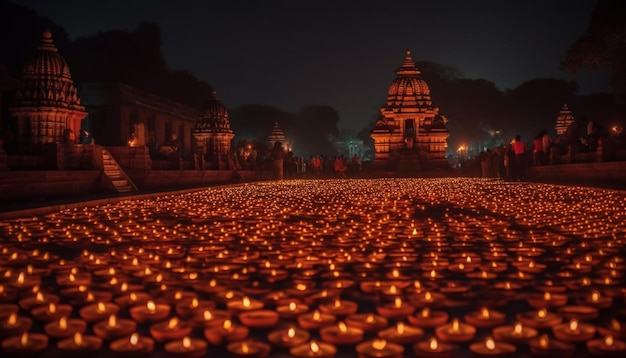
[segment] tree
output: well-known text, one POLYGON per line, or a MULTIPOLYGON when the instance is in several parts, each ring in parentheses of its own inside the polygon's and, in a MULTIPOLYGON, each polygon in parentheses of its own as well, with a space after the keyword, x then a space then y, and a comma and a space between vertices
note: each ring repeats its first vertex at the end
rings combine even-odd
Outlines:
POLYGON ((561 64, 561 68, 575 73, 586 67, 597 69, 603 67, 609 68, 613 71, 611 82, 618 100, 624 105, 626 101, 626 7, 622 0, 598 0, 590 19, 586 30, 569 48, 564 59, 561 64))

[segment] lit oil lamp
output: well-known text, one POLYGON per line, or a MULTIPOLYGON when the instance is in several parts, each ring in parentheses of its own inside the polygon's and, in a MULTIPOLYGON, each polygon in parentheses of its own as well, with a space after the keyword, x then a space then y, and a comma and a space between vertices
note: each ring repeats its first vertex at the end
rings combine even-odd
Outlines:
POLYGON ((190 299, 176 304, 175 307, 176 314, 183 319, 187 319, 193 316, 195 311, 201 312, 205 310, 210 310, 215 308, 215 302, 208 300, 200 300, 195 297, 190 299))
POLYGON ((547 334, 545 334, 533 339, 529 340, 530 349, 533 355, 541 357, 571 357, 574 353, 576 347, 572 344, 549 338, 547 334))
POLYGON ((364 332, 362 329, 354 327, 349 327, 343 322, 338 322, 338 324, 324 327, 320 329, 319 333, 321 338, 324 342, 330 343, 336 345, 346 345, 358 343, 362 340, 364 332))
POLYGON ((137 326, 136 322, 132 320, 128 319, 119 319, 116 315, 112 314, 105 320, 95 323, 92 328, 96 336, 100 338, 104 341, 108 341, 112 339, 129 335, 136 330, 137 326))
POLYGON ((312 340, 308 343, 293 347, 290 350, 290 355, 297 358, 307 358, 311 357, 320 358, 334 358, 337 352, 337 348, 333 345, 325 343, 312 340))
POLYGON ((142 324, 148 322, 156 322, 165 320, 169 316, 171 308, 170 304, 156 303, 153 301, 149 301, 144 305, 140 305, 134 306, 129 309, 130 316, 138 323, 142 324))
POLYGON ((448 320, 449 316, 445 311, 432 310, 426 306, 420 311, 413 314, 407 317, 410 324, 418 327, 425 328, 434 328, 441 325, 445 324, 448 320))
POLYGON ((34 356, 38 355, 47 348, 49 339, 45 334, 23 332, 22 334, 3 339, 1 345, 4 352, 10 356, 34 356))
POLYGON ((479 311, 474 311, 469 313, 464 316, 466 322, 476 327, 481 328, 489 328, 500 325, 504 323, 506 319, 506 315, 502 312, 494 310, 490 310, 486 307, 482 307, 479 311))
POLYGON ((186 337, 181 338, 183 339, 172 341, 165 343, 164 348, 168 355, 173 357, 198 358, 206 356, 207 346, 208 346, 206 341, 202 339, 186 337))
POLYGON ((404 347, 399 344, 388 342, 383 339, 373 339, 375 340, 363 342, 357 345, 356 348, 359 358, 372 358, 376 357, 395 358, 401 358, 404 352, 404 347))
POLYGON ((100 321, 107 319, 110 315, 116 315, 119 311, 119 307, 117 304, 109 302, 96 302, 98 303, 91 304, 84 307, 79 310, 79 313, 82 319, 89 323, 100 321))
POLYGON ((64 355, 81 356, 98 351, 102 345, 102 340, 96 336, 88 335, 84 335, 80 332, 76 332, 71 338, 67 338, 62 340, 57 343, 57 349, 64 355))
POLYGON ((563 318, 559 315, 555 313, 549 312, 544 308, 543 308, 536 311, 532 311, 523 313, 517 315, 517 320, 526 326, 528 326, 537 329, 545 329, 559 324, 562 322, 563 318))
POLYGON ((230 319, 226 319, 221 326, 217 326, 204 329, 204 336, 210 343, 214 345, 219 346, 232 341, 239 341, 244 339, 248 337, 249 331, 247 327, 239 325, 235 325, 230 319))
POLYGON ((160 322, 155 323, 151 325, 149 330, 152 337, 158 342, 162 342, 181 339, 186 336, 190 335, 193 328, 190 323, 184 321, 180 321, 178 317, 173 317, 168 320, 160 322))
POLYGON ((402 301, 401 297, 395 297, 393 303, 389 303, 382 305, 376 307, 378 314, 383 317, 389 319, 393 319, 406 317, 412 314, 415 310, 414 306, 402 301))
POLYGON ((241 313, 238 316, 239 321, 244 325, 251 328, 269 328, 275 326, 278 321, 280 317, 276 311, 272 310, 266 310, 261 309, 257 310, 253 310, 241 313))
POLYGON ((476 328, 472 325, 465 323, 461 323, 458 319, 454 318, 452 322, 436 328, 435 330, 435 334, 438 339, 445 341, 457 343, 463 343, 471 341, 474 337, 476 333, 476 328))
POLYGON ((54 294, 48 293, 44 293, 39 291, 35 294, 30 296, 19 300, 18 304, 24 311, 29 311, 38 306, 44 306, 50 304, 48 303, 53 303, 58 304, 60 300, 59 296, 54 294))
POLYGON ((559 294, 547 292, 537 295, 530 295, 527 300, 528 303, 531 307, 539 309, 543 308, 547 308, 564 306, 568 300, 568 296, 564 294, 559 294))
POLYGON ((555 337, 560 340, 568 342, 583 342, 588 340, 592 338, 596 333, 596 329, 593 325, 585 323, 580 323, 577 319, 572 319, 568 322, 552 327, 552 331, 555 337))
POLYGON ((531 339, 535 338, 538 334, 537 330, 533 328, 524 326, 518 322, 512 326, 510 325, 502 326, 494 328, 492 332, 493 336, 496 340, 517 344, 527 343, 531 339))
POLYGON ((382 316, 376 315, 372 313, 358 313, 348 316, 345 320, 346 324, 351 327, 355 327, 361 329, 366 332, 376 332, 388 326, 388 320, 382 316))
POLYGON ((114 301, 120 308, 133 307, 131 306, 145 305, 147 302, 152 300, 152 296, 150 294, 143 292, 133 292, 135 291, 129 293, 115 298, 114 301))
POLYGON ((240 299, 233 300, 226 302, 226 306, 228 311, 233 315, 237 315, 241 313, 250 311, 259 310, 263 308, 263 304, 261 301, 249 298, 248 296, 245 296, 240 299))
POLYGON ((251 340, 245 340, 247 341, 235 342, 231 343, 227 345, 227 349, 230 354, 235 357, 240 358, 262 358, 267 357, 271 349, 271 347, 267 344, 259 341, 251 340))
POLYGON ((334 301, 320 304, 319 309, 322 313, 329 314, 335 316, 345 316, 357 313, 358 308, 358 304, 355 302, 346 300, 342 300, 337 297, 334 301))
POLYGON ((292 347, 301 345, 309 340, 310 334, 306 331, 298 328, 292 327, 287 328, 275 330, 270 332, 267 337, 269 342, 273 345, 280 347, 292 347))
POLYGON ((332 315, 328 314, 322 313, 318 310, 298 316, 297 321, 300 326, 301 327, 308 330, 314 329, 318 329, 327 326, 332 325, 336 321, 336 317, 332 315))
POLYGON ((413 345, 413 350, 415 355, 420 358, 451 358, 455 356, 459 348, 456 344, 438 341, 436 337, 432 337, 428 340, 419 342, 413 345))
POLYGON ((191 318, 191 322, 194 327, 201 328, 208 328, 212 327, 221 326, 226 319, 230 319, 231 315, 227 311, 221 310, 205 310, 200 313, 196 312, 191 318))
POLYGON ((64 316, 57 321, 48 323, 44 326, 44 330, 49 337, 58 339, 62 339, 66 338, 71 337, 76 333, 84 333, 87 327, 87 323, 81 319, 69 319, 64 316))
POLYGON ((29 331, 32 325, 32 319, 26 317, 20 316, 14 312, 0 322, 0 336, 6 337, 21 334, 25 332, 29 331))
POLYGON ((445 304, 445 300, 446 298, 444 294, 428 291, 418 293, 414 294, 409 297, 409 300, 412 305, 418 308, 422 308, 426 307, 433 308, 443 307, 445 304))
POLYGON ((281 305, 275 308, 280 317, 286 319, 293 319, 309 310, 309 306, 302 303, 298 303, 294 301, 290 301, 287 305, 281 305))
POLYGON ((56 320, 63 316, 69 316, 72 311, 72 306, 65 304, 56 304, 51 302, 47 305, 34 307, 31 311, 31 314, 34 319, 38 321, 48 322, 56 320))
POLYGON ((580 321, 587 321, 595 319, 599 316, 599 311, 597 308, 585 305, 567 305, 565 306, 559 307, 558 311, 561 316, 566 319, 576 319, 580 321))
POLYGON ((403 344, 415 343, 422 338, 424 334, 424 330, 420 328, 407 325, 403 322, 399 322, 394 326, 383 329, 378 332, 378 337, 392 343, 403 344))
POLYGON ((600 309, 606 309, 612 306, 613 300, 612 298, 607 296, 601 295, 598 290, 593 290, 584 300, 584 304, 600 309))
POLYGON ((134 333, 129 337, 120 338, 111 342, 108 346, 115 357, 129 358, 144 357, 152 355, 154 348, 154 342, 151 337, 141 336, 136 333, 134 333))
POLYGON ((587 349, 593 356, 606 357, 624 357, 626 354, 626 344, 624 341, 615 339, 612 335, 607 335, 602 338, 594 339, 586 342, 587 349))

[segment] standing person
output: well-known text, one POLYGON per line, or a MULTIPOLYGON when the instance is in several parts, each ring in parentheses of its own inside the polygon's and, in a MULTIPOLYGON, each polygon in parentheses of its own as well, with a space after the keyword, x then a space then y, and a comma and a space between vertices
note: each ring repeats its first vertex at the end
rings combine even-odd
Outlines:
POLYGON ((281 180, 283 179, 283 161, 285 157, 285 153, 281 141, 276 141, 271 151, 270 156, 273 162, 275 177, 276 179, 281 180))
POLYGON ((542 146, 544 154, 543 155, 543 162, 542 164, 546 165, 550 164, 551 148, 552 141, 546 129, 545 131, 545 128, 542 132, 542 146))
POLYGON ((544 154, 543 145, 542 134, 540 133, 534 138, 533 143, 533 165, 535 166, 539 166, 543 164, 543 152, 544 154))
POLYGON ((521 135, 516 135, 514 143, 512 145, 515 156, 516 172, 516 178, 518 181, 525 180, 525 165, 526 167, 525 158, 525 152, 526 150, 524 142, 521 141, 521 135))

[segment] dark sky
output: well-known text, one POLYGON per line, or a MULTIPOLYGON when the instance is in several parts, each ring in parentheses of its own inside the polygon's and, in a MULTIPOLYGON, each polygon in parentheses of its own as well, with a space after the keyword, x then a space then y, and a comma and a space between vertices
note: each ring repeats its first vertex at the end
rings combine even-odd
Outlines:
MULTIPOLYGON (((405 49, 411 49, 415 61, 432 61, 457 68, 465 78, 483 78, 494 82, 502 90, 511 89, 530 79, 550 77, 579 81, 582 95, 609 90, 608 72, 594 73, 588 71, 576 77, 558 69, 569 45, 585 31, 595 0, 456 0, 360 1, 292 0, 288 1, 194 0, 152 0, 148 1, 132 0, 19 0, 20 4, 30 7, 53 20, 68 31, 71 38, 82 37, 110 29, 135 29, 142 20, 159 23, 162 31, 163 51, 168 64, 172 69, 187 70, 215 87, 222 102, 229 108, 256 103, 272 105, 287 111, 294 111, 306 104, 323 104, 333 106, 340 114, 340 127, 360 129, 376 118, 380 105, 386 100, 386 91, 404 57, 405 49)), ((432 93, 434 105, 441 94, 432 93)))

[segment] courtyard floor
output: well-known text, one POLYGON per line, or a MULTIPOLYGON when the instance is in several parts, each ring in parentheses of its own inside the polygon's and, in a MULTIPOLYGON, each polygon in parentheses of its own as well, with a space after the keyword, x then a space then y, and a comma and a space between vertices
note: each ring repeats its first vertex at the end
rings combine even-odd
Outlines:
POLYGON ((221 186, 175 195, 167 195, 0 221, 0 333, 3 355, 42 348, 41 356, 52 357, 89 352, 95 357, 124 356, 195 356, 257 356, 286 357, 290 354, 317 357, 336 348, 336 357, 379 356, 444 356, 443 348, 452 350, 459 357, 496 356, 514 348, 513 356, 547 355, 584 357, 601 354, 626 356, 626 285, 625 281, 626 193, 612 190, 530 183, 514 183, 472 178, 292 180, 221 186), (80 334, 56 329, 62 316, 79 325, 80 334), (112 316, 132 328, 117 331, 122 324, 109 324, 112 316), (138 343, 129 343, 133 331, 141 337, 138 343), (45 347, 37 347, 36 340, 46 341, 45 347))

